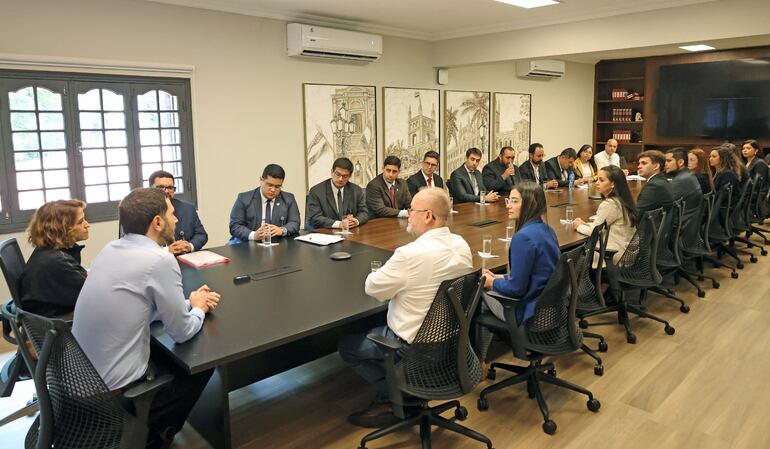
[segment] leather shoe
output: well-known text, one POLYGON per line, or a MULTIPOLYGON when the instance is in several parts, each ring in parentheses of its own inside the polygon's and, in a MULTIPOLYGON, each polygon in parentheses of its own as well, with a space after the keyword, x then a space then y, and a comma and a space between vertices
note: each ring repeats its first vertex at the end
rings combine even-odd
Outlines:
POLYGON ((397 423, 400 419, 393 414, 392 406, 391 403, 373 403, 369 408, 349 415, 348 420, 351 424, 361 427, 372 428, 380 428, 389 426, 397 423))

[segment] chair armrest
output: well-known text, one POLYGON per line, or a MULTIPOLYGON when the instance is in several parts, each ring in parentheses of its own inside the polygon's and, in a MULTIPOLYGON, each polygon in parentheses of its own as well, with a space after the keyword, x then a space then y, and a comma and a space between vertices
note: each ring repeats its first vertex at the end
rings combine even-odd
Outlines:
POLYGON ((484 292, 489 296, 495 299, 499 300, 504 307, 509 306, 514 306, 521 302, 521 299, 517 298, 509 297, 502 294, 493 290, 489 290, 489 291, 484 292))
POLYGON ((173 380, 173 376, 169 374, 166 374, 149 381, 143 382, 127 390, 122 395, 127 399, 134 401, 149 393, 155 393, 162 387, 168 384, 173 380))
POLYGON ((380 335, 374 334, 368 334, 367 337, 370 341, 374 342, 381 350, 394 352, 402 348, 403 344, 398 340, 380 335))

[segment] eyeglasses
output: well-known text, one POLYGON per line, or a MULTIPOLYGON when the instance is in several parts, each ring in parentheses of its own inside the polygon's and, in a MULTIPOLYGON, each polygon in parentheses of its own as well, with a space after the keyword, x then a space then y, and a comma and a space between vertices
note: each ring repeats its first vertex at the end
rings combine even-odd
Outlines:
POLYGON ((519 202, 520 201, 516 198, 512 198, 508 197, 510 198, 505 198, 505 205, 508 206, 513 205, 519 202))
POLYGON ((416 209, 408 208, 407 210, 410 215, 411 215, 412 212, 431 212, 432 214, 432 211, 428 209, 424 209, 420 210, 421 209, 416 209))
POLYGON ((434 168, 438 166, 438 164, 426 161, 423 161, 423 163, 425 166, 434 168))
POLYGON ((263 182, 265 189, 273 189, 280 190, 282 189, 282 185, 278 185, 270 183, 266 181, 263 181, 263 182))
POLYGON ((154 188, 166 191, 176 192, 176 186, 161 186, 157 185, 159 186, 154 186, 154 188))
POLYGON ((333 170, 333 175, 335 178, 345 180, 350 178, 351 177, 351 173, 345 174, 340 173, 335 170, 334 172, 333 170))

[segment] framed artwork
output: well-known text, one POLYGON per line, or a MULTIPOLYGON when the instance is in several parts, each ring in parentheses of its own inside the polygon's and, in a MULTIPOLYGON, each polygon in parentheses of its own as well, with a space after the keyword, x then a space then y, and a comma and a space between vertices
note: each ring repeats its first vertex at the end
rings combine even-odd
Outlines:
POLYGON ((516 156, 514 164, 519 165, 528 159, 528 148, 531 142, 531 95, 527 94, 494 92, 493 97, 493 110, 492 132, 493 152, 497 153, 501 147, 508 146, 514 148, 516 156))
POLYGON ((406 178, 420 170, 424 153, 430 150, 440 152, 440 91, 435 89, 424 89, 383 87, 384 156, 395 155, 401 159, 401 177, 406 178))
POLYGON ((478 91, 456 91, 446 90, 445 94, 444 111, 445 172, 450 173, 464 163, 466 150, 472 147, 480 148, 482 154, 482 160, 479 165, 480 168, 489 161, 490 93, 478 91))
POLYGON ((307 189, 328 178, 330 174, 333 161, 340 157, 347 157, 352 161, 354 168, 351 181, 363 187, 377 175, 376 91, 374 86, 313 84, 303 83, 304 118, 307 189))

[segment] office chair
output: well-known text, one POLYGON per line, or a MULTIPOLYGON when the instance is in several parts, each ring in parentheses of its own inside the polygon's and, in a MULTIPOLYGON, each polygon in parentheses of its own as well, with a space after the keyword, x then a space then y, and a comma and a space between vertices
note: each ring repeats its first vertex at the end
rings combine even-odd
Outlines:
POLYGON ((708 233, 709 225, 709 220, 714 198, 713 191, 704 195, 698 207, 684 213, 684 223, 680 240, 679 254, 682 264, 674 276, 681 276, 696 288, 698 297, 704 297, 705 293, 697 282, 707 278, 712 281, 712 288, 718 289, 720 285, 716 278, 705 275, 703 257, 709 254, 711 250, 705 237, 708 233), (695 264, 696 273, 687 269, 688 263, 695 264))
POLYGON ((393 432, 419 425, 422 447, 429 449, 431 445, 431 427, 436 426, 458 433, 483 443, 490 449, 492 444, 488 437, 439 415, 454 408, 454 417, 463 421, 469 412, 456 399, 471 391, 480 382, 480 363, 471 346, 469 337, 470 323, 478 304, 484 278, 479 276, 479 271, 458 278, 442 282, 431 306, 413 342, 407 346, 392 338, 371 334, 367 336, 383 351, 390 398, 394 408, 394 414, 403 420, 395 424, 372 432, 362 438, 359 449, 365 449, 367 443, 393 432), (406 417, 404 406, 415 406, 420 409, 414 416, 406 417), (432 408, 428 404, 429 400, 452 400, 432 408), (416 397, 416 401, 405 401, 404 394, 416 397))
POLYGON ((717 257, 708 255, 703 258, 715 267, 723 267, 731 270, 731 278, 736 279, 739 277, 736 268, 744 268, 737 254, 729 254, 729 247, 725 244, 731 238, 727 230, 732 228, 730 214, 732 202, 732 186, 728 185, 716 193, 709 219, 707 238, 708 246, 717 257), (725 253, 729 255, 737 260, 737 264, 733 265, 721 260, 721 256, 725 253))
MULTIPOLYGON (((15 314, 14 300, 18 303, 20 297, 19 292, 19 281, 25 267, 25 262, 18 243, 14 237, 0 242, 0 267, 11 295, 11 300, 4 304, 1 317, 3 338, 13 345, 17 345, 17 341, 11 334, 11 322, 15 314)), ((30 375, 26 370, 20 354, 17 349, 17 353, 5 362, 0 373, 0 397, 8 397, 12 394, 16 381, 30 379, 30 375)))
POLYGON ((17 319, 12 322, 23 358, 34 375, 35 388, 38 395, 40 413, 28 431, 25 441, 25 449, 76 448, 119 448, 124 449, 145 447, 148 432, 147 421, 151 403, 156 393, 174 378, 170 375, 161 376, 153 380, 140 383, 125 391, 121 396, 109 391, 71 333, 69 324, 62 320, 43 317, 17 309, 17 319), (122 406, 121 400, 132 404, 134 412, 130 413, 122 406), (36 358, 30 350, 30 343, 36 353, 36 358))
MULTIPOLYGON (((770 244, 770 240, 764 234, 770 232, 766 229, 759 227, 763 223, 770 213, 768 205, 768 189, 765 184, 766 180, 762 176, 757 175, 754 180, 757 187, 751 201, 751 215, 750 219, 751 227, 748 236, 755 234, 762 238, 765 245, 770 244)), ((761 255, 767 255, 767 251, 762 248, 761 255)))
MULTIPOLYGON (((680 248, 681 242, 680 238, 682 227, 684 223, 684 200, 681 198, 674 201, 671 207, 665 217, 662 224, 661 235, 658 245, 657 261, 656 259, 657 268, 662 277, 673 275, 678 279, 678 273, 682 265, 680 248)), ((659 285, 649 288, 649 291, 653 292, 679 303, 681 313, 688 313, 690 309, 683 300, 675 295, 672 289, 663 287, 659 285)), ((701 292, 706 293, 699 289, 699 293, 701 292)))
MULTIPOLYGON (((767 252, 762 244, 750 241, 750 235, 752 231, 752 227, 751 223, 752 217, 752 201, 756 199, 760 186, 757 184, 756 179, 748 179, 744 185, 739 204, 734 213, 733 226, 733 237, 730 241, 730 245, 735 248, 735 241, 740 242, 746 245, 750 249, 755 246, 759 248, 762 255, 767 255, 767 252), (745 238, 740 235, 745 232, 745 238)), ((754 253, 746 249, 736 248, 736 251, 750 255, 750 262, 755 263, 759 260, 754 253)))
POLYGON ((520 383, 526 383, 529 397, 536 399, 544 420, 542 427, 544 432, 550 435, 556 433, 557 425, 550 417, 549 408, 539 385, 543 382, 574 391, 588 396, 587 407, 593 412, 597 412, 601 405, 589 390, 557 377, 553 363, 542 363, 545 357, 571 353, 581 348, 583 341, 583 335, 576 323, 575 313, 578 299, 578 287, 575 262, 586 247, 579 247, 566 253, 562 254, 543 292, 538 298, 534 316, 522 324, 518 324, 516 318, 516 306, 520 301, 492 291, 486 293, 499 300, 503 306, 506 320, 502 321, 489 312, 483 312, 477 319, 477 325, 488 327, 497 331, 503 331, 507 333, 514 357, 529 362, 527 367, 496 362, 492 363, 488 375, 488 379, 495 379, 497 367, 511 372, 515 375, 482 389, 476 405, 481 412, 489 408, 488 395, 503 388, 520 383))

